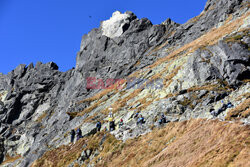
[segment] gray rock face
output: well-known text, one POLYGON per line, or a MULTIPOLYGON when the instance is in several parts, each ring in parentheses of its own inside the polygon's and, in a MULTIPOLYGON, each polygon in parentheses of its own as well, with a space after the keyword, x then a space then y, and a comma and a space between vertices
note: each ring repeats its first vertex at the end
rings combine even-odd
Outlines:
MULTIPOLYGON (((95 125, 92 123, 81 124, 90 115, 86 114, 81 117, 77 117, 73 119, 66 113, 71 112, 81 111, 90 105, 89 103, 78 103, 79 101, 92 96, 101 89, 87 89, 87 77, 94 77, 105 80, 110 78, 114 79, 125 78, 134 71, 141 69, 153 63, 159 58, 166 56, 170 53, 172 48, 178 48, 196 39, 214 27, 225 21, 231 13, 235 19, 245 13, 246 9, 243 4, 247 2, 246 0, 222 0, 218 2, 215 0, 209 0, 202 14, 198 17, 180 25, 168 19, 159 25, 154 25, 146 18, 139 19, 131 12, 119 13, 115 13, 111 19, 103 22, 99 28, 94 29, 82 37, 81 46, 76 58, 76 67, 66 72, 62 72, 58 71, 58 66, 52 62, 44 64, 39 62, 35 65, 20 65, 14 70, 5 75, 0 73, 0 163, 3 161, 6 154, 13 155, 20 154, 23 158, 20 162, 19 166, 23 167, 28 166, 50 149, 64 144, 68 144, 70 140, 68 133, 73 128, 81 127, 83 131, 83 136, 95 133, 95 125)), ((213 46, 208 47, 204 50, 198 50, 190 60, 189 58, 186 69, 189 74, 187 79, 198 80, 202 82, 219 78, 235 85, 245 79, 249 79, 249 37, 242 35, 241 43, 237 41, 227 42, 224 40, 213 46), (202 61, 208 59, 212 61, 202 61)), ((194 114, 190 108, 183 107, 180 103, 189 96, 185 90, 177 99, 168 99, 165 103, 169 103, 165 107, 171 111, 167 118, 172 121, 176 121, 180 119, 185 120, 191 116, 196 117, 208 117, 202 113, 196 112, 194 114)), ((151 111, 146 115, 147 123, 138 129, 133 129, 125 128, 122 132, 125 136, 119 137, 120 132, 113 132, 117 137, 124 140, 148 132, 148 127, 154 122, 154 118, 160 114, 162 105, 161 103, 156 107, 157 112, 151 111)), ((92 153, 84 153, 83 158, 90 157, 92 153)), ((199 92, 200 97, 206 96, 207 92, 199 92)), ((203 102, 209 104, 209 99, 203 102)), ((136 128, 132 121, 131 126, 136 128)), ((96 151, 93 156, 98 155, 96 151)))
MULTIPOLYGON (((249 79, 250 75, 250 71, 249 67, 250 59, 249 60, 250 51, 246 48, 250 48, 243 42, 226 42, 222 39, 218 44, 213 46, 207 47, 202 50, 197 50, 191 59, 190 59, 185 68, 188 75, 187 80, 198 80, 203 83, 209 80, 215 79, 219 79, 226 80, 229 84, 234 85, 245 79, 249 79)), ((233 38, 236 36, 243 35, 240 33, 238 33, 229 38, 233 38)))
POLYGON ((4 159, 4 155, 5 157, 4 152, 5 152, 4 147, 4 142, 3 138, 0 138, 0 161, 1 163, 4 159))

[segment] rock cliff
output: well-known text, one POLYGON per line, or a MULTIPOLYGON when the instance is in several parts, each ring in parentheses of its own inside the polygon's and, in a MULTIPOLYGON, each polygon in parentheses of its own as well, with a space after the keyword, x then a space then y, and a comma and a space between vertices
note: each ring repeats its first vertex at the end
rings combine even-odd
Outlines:
MULTIPOLYGON (((198 16, 181 25, 169 19, 158 25, 154 25, 146 18, 138 19, 134 13, 130 12, 121 13, 116 11, 109 20, 103 21, 99 27, 92 30, 87 34, 83 36, 79 51, 76 58, 76 67, 66 72, 60 72, 57 65, 52 62, 44 64, 40 62, 28 65, 21 64, 17 68, 6 75, 0 74, 0 162, 4 166, 18 166, 22 167, 31 166, 64 166, 84 165, 92 166, 98 165, 108 166, 105 162, 109 161, 106 155, 107 148, 102 144, 108 141, 124 142, 133 140, 144 134, 152 135, 158 125, 157 120, 163 112, 173 127, 179 124, 186 125, 185 121, 192 119, 202 119, 201 126, 204 120, 218 119, 225 123, 239 121, 243 123, 244 128, 239 128, 239 132, 249 133, 250 113, 249 109, 250 103, 249 98, 250 86, 249 47, 250 43, 249 28, 249 2, 245 0, 208 0, 202 13, 198 16), (112 110, 116 123, 122 118, 125 125, 117 129, 110 134, 96 133, 95 125, 98 120, 103 122, 102 131, 108 124, 109 107, 112 110), (82 129, 84 138, 71 147, 69 131, 78 127, 82 129), (136 111, 145 117, 146 121, 142 126, 138 127, 134 118, 136 111), (61 153, 63 158, 51 159, 52 155, 61 153), (234 107, 225 107, 230 101, 234 107), (66 154, 69 149, 74 151, 66 154), (97 144, 90 141, 97 141, 97 144), (107 84, 108 79, 111 83, 107 84), (119 81, 119 85, 115 81, 119 81)), ((155 165, 157 160, 164 165, 163 159, 152 156, 153 160, 147 163, 146 166, 155 165)), ((214 123, 207 123, 207 127, 214 127, 210 125, 223 126, 220 122, 214 123)), ((249 141, 248 145, 239 147, 243 150, 249 148, 249 141)), ((186 128, 184 133, 188 135, 191 128, 186 128)), ((162 153, 161 157, 168 157, 166 153, 162 153)), ((243 142, 247 142, 247 138, 242 138, 243 142)), ((228 126, 228 130, 236 128, 228 126)), ((229 139, 227 144, 233 143, 229 139)), ((175 163, 171 163, 173 167, 175 163)))

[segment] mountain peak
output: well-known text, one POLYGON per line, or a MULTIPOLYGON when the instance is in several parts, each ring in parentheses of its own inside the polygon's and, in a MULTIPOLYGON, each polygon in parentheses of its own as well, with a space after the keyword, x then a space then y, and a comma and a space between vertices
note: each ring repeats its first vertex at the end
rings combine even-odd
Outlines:
POLYGON ((128 28, 131 21, 137 17, 131 12, 128 12, 122 13, 119 11, 115 11, 110 18, 111 19, 106 20, 101 23, 102 35, 104 35, 110 38, 118 37, 124 33, 127 29, 128 28))

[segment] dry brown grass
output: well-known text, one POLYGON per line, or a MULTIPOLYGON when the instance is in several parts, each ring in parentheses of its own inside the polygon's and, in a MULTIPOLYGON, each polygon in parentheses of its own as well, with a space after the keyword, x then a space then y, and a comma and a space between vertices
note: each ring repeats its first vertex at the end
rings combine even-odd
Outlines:
POLYGON ((141 63, 141 61, 139 59, 134 66, 135 66, 135 67, 140 65, 141 63))
POLYGON ((102 103, 109 99, 108 97, 104 99, 101 100, 105 95, 112 94, 113 91, 113 94, 118 93, 121 85, 126 84, 126 80, 121 80, 117 82, 116 82, 111 89, 105 89, 103 90, 91 97, 78 102, 78 104, 88 102, 95 102, 89 106, 82 111, 78 112, 67 112, 67 114, 73 118, 78 116, 82 116, 90 112, 96 108, 102 103))
POLYGON ((234 124, 225 124, 225 122, 202 120, 192 120, 188 121, 168 124, 164 129, 156 129, 151 133, 135 139, 128 140, 125 144, 122 151, 114 153, 113 156, 102 155, 103 161, 96 166, 120 167, 125 166, 141 167, 144 166, 157 166, 161 167, 166 166, 170 167, 175 166, 224 166, 241 163, 247 166, 249 165, 248 156, 250 156, 250 139, 249 137, 250 133, 249 126, 242 126, 238 123, 234 124))
MULTIPOLYGON (((171 84, 172 80, 173 77, 176 76, 176 75, 181 68, 181 66, 179 66, 175 68, 170 72, 167 72, 170 74, 166 76, 164 76, 162 75, 168 71, 168 68, 173 62, 170 62, 165 68, 155 75, 154 74, 151 78, 150 76, 148 83, 147 81, 144 86, 146 86, 152 82, 158 79, 163 79, 164 87, 168 87, 171 84)), ((113 107, 115 108, 115 111, 119 111, 117 110, 125 106, 127 101, 133 98, 139 94, 142 90, 143 89, 138 89, 136 90, 124 99, 123 99, 119 101, 114 104, 113 103, 113 107)), ((146 101, 147 98, 151 98, 153 96, 149 95, 147 97, 138 100, 133 103, 132 104, 132 105, 138 103, 136 102, 140 102, 141 104, 141 106, 137 108, 139 112, 145 109, 154 101, 161 100, 159 99, 153 99, 146 101)))
POLYGON ((89 98, 83 100, 78 103, 91 102, 95 101, 94 104, 92 104, 88 107, 83 110, 84 111, 76 112, 67 112, 67 114, 74 118, 74 117, 81 116, 82 116, 90 112, 96 108, 102 103, 106 101, 109 98, 103 99, 101 100, 102 97, 112 92, 113 91, 115 93, 119 93, 114 91, 117 90, 118 90, 121 85, 126 83, 125 79, 115 83, 113 87, 115 89, 105 89, 102 91, 89 98))
POLYGON ((198 21, 205 13, 203 11, 201 14, 189 20, 189 22, 192 22, 193 23, 198 21))
POLYGON ((9 163, 12 163, 21 158, 21 157, 22 156, 18 155, 14 157, 12 157, 7 154, 5 157, 5 159, 1 164, 1 165, 5 165, 9 163))
POLYGON ((250 116, 250 108, 248 108, 248 109, 242 112, 241 115, 243 118, 248 118, 246 117, 250 116))
POLYGON ((4 93, 0 93, 0 102, 2 99, 2 95, 3 97, 4 93))
MULTIPOLYGON (((111 105, 112 111, 114 113, 118 112, 121 108, 127 105, 127 100, 128 102, 131 98, 132 99, 138 95, 142 90, 143 89, 135 89, 134 91, 124 98, 122 99, 120 99, 116 101, 111 105)), ((107 108, 101 112, 104 114, 108 114, 108 108, 107 108)))
MULTIPOLYGON (((250 130, 249 126, 242 126, 241 123, 229 123, 216 120, 209 120, 200 119, 194 120, 168 123, 166 127, 159 129, 154 128, 152 132, 140 137, 128 140, 124 143, 115 139, 115 137, 107 133, 107 136, 100 151, 100 155, 94 158, 90 163, 94 163, 97 166, 121 167, 126 166, 140 167, 145 166, 156 166, 160 167, 165 166, 219 166, 236 166, 240 164, 244 166, 250 166, 248 159, 250 155, 250 130), (97 161, 100 157, 102 161, 97 161)), ((63 167, 68 165, 78 158, 83 150, 88 149, 94 150, 99 148, 99 144, 105 133, 101 132, 79 141, 75 145, 69 146, 63 146, 45 153, 40 159, 33 163, 32 167, 63 167), (82 150, 84 144, 89 144, 82 150)))
POLYGON ((98 101, 86 108, 82 111, 78 112, 67 112, 67 114, 73 118, 75 117, 82 116, 89 113, 96 108, 103 102, 104 102, 104 100, 100 100, 98 101))
POLYGON ((234 108, 230 110, 229 111, 225 119, 228 120, 232 120, 232 119, 237 117, 241 118, 245 118, 249 116, 250 112, 249 110, 250 104, 250 98, 249 98, 245 100, 234 108))
POLYGON ((226 42, 236 42, 245 44, 244 43, 244 42, 240 40, 244 37, 247 36, 249 37, 250 35, 249 33, 250 29, 248 28, 245 29, 243 29, 241 30, 236 32, 225 39, 226 42))
POLYGON ((37 118, 36 122, 42 122, 43 119, 48 115, 47 111, 44 111, 43 114, 42 114, 37 118))
POLYGON ((152 100, 148 100, 143 103, 142 104, 142 105, 138 107, 138 111, 142 111, 146 109, 153 101, 157 101, 159 99, 150 99, 152 100))
POLYGON ((85 109, 81 112, 76 115, 78 116, 83 116, 85 114, 90 112, 99 106, 103 101, 104 100, 100 100, 94 103, 94 104, 89 107, 85 109))
POLYGON ((248 93, 245 93, 237 97, 235 100, 238 101, 244 98, 248 99, 249 97, 250 99, 250 92, 246 92, 248 93))
MULTIPOLYGON (((158 46, 157 46, 148 53, 147 56, 152 55, 154 53, 155 53, 164 47, 169 44, 168 41, 165 41, 165 42, 158 46)), ((165 33, 170 33, 166 36, 164 37, 167 38, 175 34, 176 33, 175 29, 174 31, 168 32, 165 33)))
MULTIPOLYGON (((61 146, 58 148, 51 150, 47 152, 40 158, 33 163, 31 167, 65 167, 67 166, 79 158, 81 154, 84 150, 90 150, 94 151, 99 148, 99 144, 105 133, 103 132, 99 132, 94 135, 81 139, 74 144, 72 145, 65 145, 61 146), (83 146, 87 143, 86 147, 83 146)), ((107 134, 106 139, 102 153, 108 153, 110 148, 115 149, 113 148, 117 143, 121 143, 121 141, 116 140, 112 135, 108 134, 107 134)))
POLYGON ((110 89, 105 89, 99 92, 93 96, 91 97, 78 102, 79 103, 90 102, 101 99, 101 98, 109 93, 110 93, 114 90, 110 89))
POLYGON ((230 92, 234 90, 231 88, 230 87, 226 81, 221 81, 217 80, 218 82, 218 84, 206 83, 205 85, 201 86, 195 86, 187 89, 188 92, 198 91, 202 90, 213 91, 221 91, 230 92))
POLYGON ((90 102, 101 99, 102 97, 110 93, 115 90, 120 89, 120 86, 126 83, 126 80, 121 80, 113 84, 112 88, 108 89, 105 89, 99 92, 93 96, 91 97, 78 102, 79 103, 90 102))
POLYGON ((214 28, 199 38, 189 43, 174 51, 167 56, 160 59, 153 64, 148 67, 153 68, 167 61, 173 60, 179 56, 185 56, 189 54, 189 53, 193 53, 196 50, 205 46, 207 46, 214 45, 219 39, 228 34, 230 34, 235 30, 239 28, 243 23, 244 19, 248 16, 249 16, 249 12, 247 13, 239 18, 239 19, 232 21, 232 15, 227 19, 224 25, 218 28, 214 28))
POLYGON ((182 66, 179 66, 173 70, 170 74, 164 77, 164 81, 163 84, 164 82, 164 87, 167 88, 172 82, 173 77, 177 75, 178 71, 180 70, 182 66))
POLYGON ((61 167, 66 166, 73 162, 75 160, 80 157, 82 149, 81 151, 81 149, 86 142, 85 140, 78 140, 80 141, 71 146, 62 146, 54 150, 49 151, 45 153, 42 157, 34 162, 31 167, 61 167))

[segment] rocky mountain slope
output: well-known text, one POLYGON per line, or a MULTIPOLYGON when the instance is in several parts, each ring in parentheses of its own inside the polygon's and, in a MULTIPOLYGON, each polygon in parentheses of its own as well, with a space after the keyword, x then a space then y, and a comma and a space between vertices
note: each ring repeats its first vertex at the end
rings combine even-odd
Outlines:
POLYGON ((99 28, 93 30, 82 37, 80 50, 77 54, 77 60, 76 67, 66 72, 59 72, 56 63, 21 65, 6 75, 0 74, 0 162, 2 166, 116 166, 248 166, 247 158, 250 154, 249 145, 250 102, 249 43, 250 39, 249 32, 249 2, 245 0, 208 0, 203 12, 198 16, 181 25, 169 19, 158 25, 154 25, 146 18, 139 19, 131 12, 115 12, 110 19, 102 22, 99 28), (125 121, 123 126, 110 133, 103 131, 104 127, 108 125, 108 118, 109 108, 112 108, 116 124, 121 118, 125 121), (82 128, 84 138, 70 146, 70 129, 82 128), (158 127, 157 120, 163 112, 170 122, 164 127, 158 127), (138 127, 134 118, 136 112, 142 114, 146 120, 145 124, 138 127), (102 121, 103 127, 101 132, 96 133, 95 125, 98 120, 102 121), (230 101, 234 106, 230 108, 221 107, 230 101), (215 117, 210 113, 216 113, 215 117))

